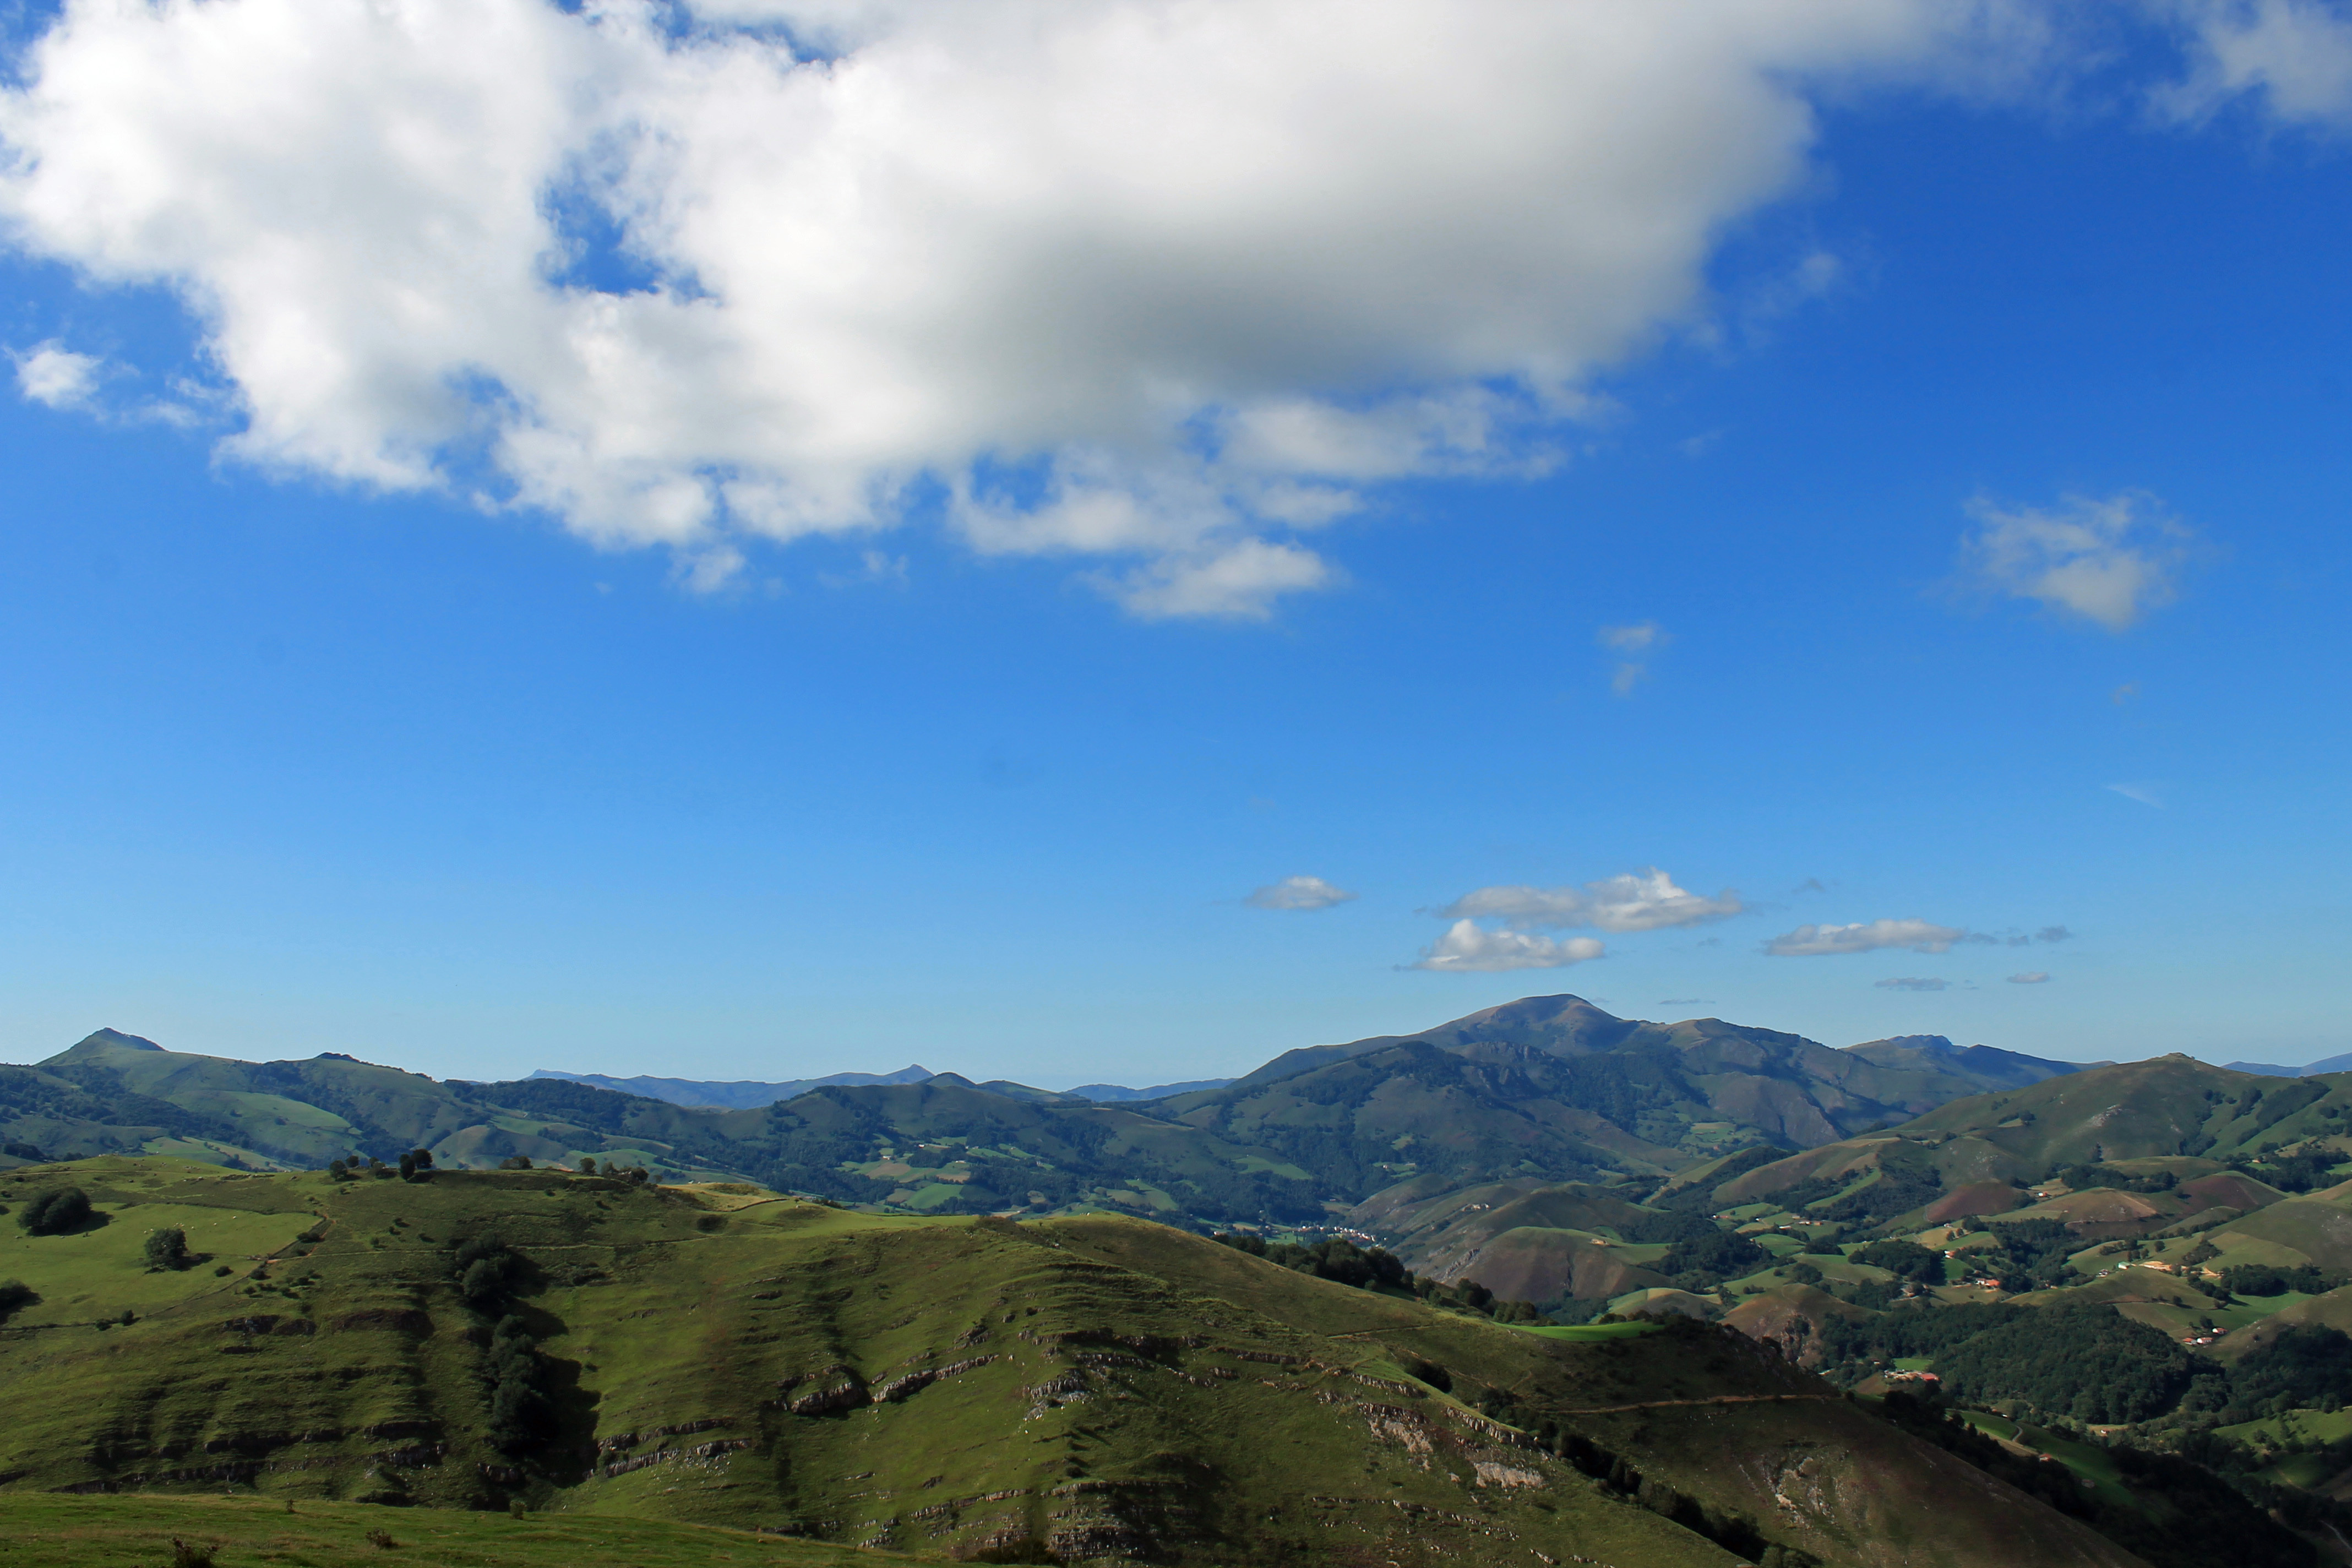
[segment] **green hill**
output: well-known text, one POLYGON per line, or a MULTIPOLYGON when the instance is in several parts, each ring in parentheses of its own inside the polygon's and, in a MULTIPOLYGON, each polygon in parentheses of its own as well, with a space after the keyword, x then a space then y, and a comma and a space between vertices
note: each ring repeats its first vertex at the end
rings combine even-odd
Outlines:
POLYGON ((18 1169, 0 1184, 9 1209, 70 1182, 96 1201, 92 1218, 61 1235, 0 1232, 0 1268, 30 1291, 6 1321, 0 1494, 229 1493, 282 1506, 400 1502, 381 1528, 413 1544, 440 1529, 428 1509, 530 1508, 529 1521, 489 1521, 600 1562, 593 1521, 627 1519, 995 1560, 1139 1556, 1173 1563, 1577 1559, 1635 1567, 1767 1561, 1879 1564, 2129 1564, 2137 1560, 2068 1516, 1881 1421, 1751 1341, 1703 1322, 1624 1334, 1506 1328, 1476 1314, 1311 1278, 1171 1228, 1108 1215, 1036 1222, 866 1215, 785 1198, 743 1184, 666 1189, 558 1172, 436 1172, 425 1180, 235 1173, 152 1157, 18 1169), (142 1268, 144 1237, 169 1225, 202 1257, 187 1268, 142 1268))

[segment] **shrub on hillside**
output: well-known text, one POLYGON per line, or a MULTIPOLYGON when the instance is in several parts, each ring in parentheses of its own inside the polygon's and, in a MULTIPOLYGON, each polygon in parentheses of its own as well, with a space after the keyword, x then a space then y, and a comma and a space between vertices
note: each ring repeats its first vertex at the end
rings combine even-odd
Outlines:
POLYGON ((173 1226, 160 1228, 150 1233, 146 1239, 143 1251, 146 1266, 150 1271, 183 1270, 195 1260, 187 1247, 184 1230, 173 1226))
POLYGON ((1944 1279, 1944 1258, 1939 1252, 1906 1239, 1888 1239, 1871 1244, 1852 1255, 1852 1262, 1887 1270, 1899 1278, 1929 1284, 1941 1284, 1944 1279))
POLYGON ((4 1322, 17 1310, 38 1302, 42 1299, 32 1289, 18 1280, 0 1281, 0 1322, 4 1322))
POLYGON ((1345 1237, 1332 1237, 1312 1247, 1286 1242, 1267 1243, 1262 1237, 1248 1233, 1219 1233, 1212 1238, 1220 1244, 1315 1277, 1360 1287, 1376 1284, 1412 1289, 1414 1278, 1394 1256, 1382 1247, 1360 1248, 1345 1237))
POLYGON ((87 1194, 77 1186, 46 1191, 30 1200, 17 1216, 19 1226, 31 1235, 62 1235, 79 1229, 89 1222, 93 1210, 87 1194))
POLYGON ((2015 1399, 2045 1415, 2092 1424, 2120 1424, 2147 1420, 2174 1408, 2200 1363, 2161 1330, 2122 1317, 2110 1306, 2042 1308, 2007 1320, 1937 1358, 1944 1392, 1975 1405, 2015 1399))
POLYGON ((493 1236, 465 1240, 455 1248, 453 1267, 460 1297, 468 1307, 487 1314, 502 1307, 520 1280, 527 1265, 523 1258, 493 1236))
POLYGON ((1654 1268, 1685 1289, 1709 1290, 1723 1279, 1751 1273, 1771 1264, 1772 1256, 1748 1237, 1732 1232, 1710 1230, 1707 1234, 1674 1242, 1654 1268))
POLYGON ((2246 1353, 2230 1370, 2230 1421, 2250 1420, 2294 1408, 2326 1408, 2352 1401, 2352 1338, 2335 1329, 2315 1323, 2288 1326, 2274 1338, 2246 1353))
POLYGON ((2344 1156, 2327 1148, 2305 1150, 2290 1156, 2270 1152, 2250 1158, 2242 1154, 2231 1160, 2231 1167, 2284 1191, 2302 1193, 2334 1185, 2340 1178, 2332 1173, 2344 1156))
POLYGON ((2069 1188, 2078 1191, 2098 1188, 2147 1194, 2168 1191, 2177 1186, 2178 1179, 2174 1173, 2168 1171, 2147 1175, 2132 1175, 2104 1164, 2076 1164, 2059 1171, 2058 1176, 2069 1188))
POLYGON ((535 1340, 521 1319, 509 1315, 497 1324, 483 1372, 490 1386, 488 1439, 498 1449, 511 1454, 544 1439, 551 1426, 552 1407, 542 1388, 547 1369, 535 1340))
POLYGON ((2224 1290, 2240 1297, 2272 1297, 2293 1291, 2316 1295, 2333 1289, 2346 1283, 2342 1277, 2325 1273, 2310 1266, 2284 1268, 2267 1265, 2243 1265, 2221 1269, 2221 1283, 2224 1290))

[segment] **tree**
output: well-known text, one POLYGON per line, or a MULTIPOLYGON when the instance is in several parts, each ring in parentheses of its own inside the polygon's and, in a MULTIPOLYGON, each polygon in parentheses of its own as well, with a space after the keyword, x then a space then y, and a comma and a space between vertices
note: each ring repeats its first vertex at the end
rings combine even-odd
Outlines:
POLYGON ((187 1247, 184 1232, 178 1226, 158 1228, 149 1234, 144 1246, 145 1261, 150 1271, 179 1270, 187 1268, 194 1260, 187 1247))
POLYGON ((1907 1239, 1895 1239, 1876 1241, 1851 1255, 1853 1263, 1882 1268, 1901 1278, 1929 1284, 1941 1284, 1944 1279, 1944 1258, 1940 1253, 1907 1239))
POLYGON ((578 1161, 577 1167, 581 1174, 595 1174, 596 1162, 593 1156, 583 1155, 578 1161))
POLYGON ((527 1155, 517 1154, 504 1158, 499 1164, 499 1170, 519 1171, 528 1171, 533 1169, 532 1163, 527 1155))
POLYGON ((68 1233, 79 1228, 90 1220, 92 1210, 88 1194, 79 1187, 66 1187, 43 1193, 32 1199, 18 1215, 18 1224, 31 1235, 52 1235, 68 1233))

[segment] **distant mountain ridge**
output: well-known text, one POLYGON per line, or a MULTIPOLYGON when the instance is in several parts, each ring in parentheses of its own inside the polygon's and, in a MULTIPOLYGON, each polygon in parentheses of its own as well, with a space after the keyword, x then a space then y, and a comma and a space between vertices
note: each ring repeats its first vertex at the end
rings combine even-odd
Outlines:
POLYGON ((642 1164, 669 1178, 731 1179, 914 1212, 1037 1213, 1115 1208, 1193 1225, 1317 1224, 1403 1181, 1432 1194, 1501 1181, 1643 1183, 1765 1144, 1801 1151, 1874 1133, 1959 1099, 2069 1076, 2076 1067, 1921 1035, 1835 1049, 1798 1036, 1708 1018, 1665 1024, 1616 1018, 1581 997, 1528 997, 1419 1032, 1290 1052, 1238 1081, 1125 1090, 1099 1084, 1069 1094, 908 1067, 898 1072, 766 1084, 541 1072, 512 1082, 441 1081, 330 1052, 304 1060, 259 1063, 173 1052, 137 1037, 105 1029, 37 1066, 0 1069, 0 1163, 77 1152, 176 1153, 217 1163, 300 1168, 425 1147, 443 1164, 486 1167, 506 1161, 642 1164))
MULTIPOLYGON (((958 1082, 971 1082, 958 1075, 938 1075, 918 1064, 881 1075, 850 1072, 779 1082, 694 1080, 641 1075, 625 1079, 537 1068, 529 1078, 562 1079, 684 1106, 749 1109, 793 1099, 819 1088, 913 1084, 941 1077, 954 1077, 958 1082)), ((1039 1090, 1002 1079, 983 1086, 1019 1099, 1065 1099, 1105 1103, 1143 1101, 1224 1087, 1234 1079, 1215 1079, 1162 1085, 1140 1089, 1108 1084, 1089 1084, 1064 1091, 1039 1090)))
POLYGON ((2271 1077, 2290 1078, 2318 1076, 2352 1070, 2352 1052, 2324 1058, 2300 1067, 2242 1061, 2234 1061, 2224 1065, 2224 1070, 2235 1071, 2271 1077))
POLYGON ((679 1105, 734 1109, 754 1108, 793 1098, 815 1089, 831 1086, 861 1086, 922 1082, 936 1075, 918 1064, 881 1075, 852 1072, 778 1082, 697 1080, 641 1075, 625 1079, 541 1068, 528 1076, 532 1079, 562 1079, 679 1105))

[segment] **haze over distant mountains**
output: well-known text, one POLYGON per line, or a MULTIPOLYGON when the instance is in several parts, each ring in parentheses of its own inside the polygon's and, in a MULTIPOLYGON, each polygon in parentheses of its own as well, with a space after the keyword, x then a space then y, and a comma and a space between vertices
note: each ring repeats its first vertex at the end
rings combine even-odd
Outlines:
POLYGON ((1457 1185, 1500 1179, 1656 1182, 1697 1162, 1763 1145, 1805 1150, 1890 1127, 1956 1100, 2075 1073, 2077 1067, 1920 1035, 1834 1049, 1801 1037, 1707 1018, 1664 1024, 1617 1018, 1579 997, 1528 997, 1416 1033, 1289 1051, 1236 1081, 1062 1093, 921 1068, 780 1083, 557 1074, 495 1083, 443 1081, 328 1052, 306 1060, 256 1063, 171 1051, 108 1029, 32 1068, 0 1068, 0 1163, 77 1152, 172 1153, 252 1167, 318 1168, 332 1157, 383 1157, 422 1147, 445 1164, 480 1168, 510 1160, 643 1165, 666 1178, 734 1180, 918 1212, 1041 1214, 1112 1207, 1188 1224, 1317 1224, 1402 1181, 1457 1185))
POLYGON ((2300 1067, 2242 1061, 2234 1061, 2225 1064, 2225 1069, 2265 1076, 2289 1078, 2315 1076, 2352 1070, 2352 1053, 2346 1053, 2324 1058, 2300 1067))
MULTIPOLYGON (((646 1076, 620 1079, 600 1074, 580 1074, 551 1069, 536 1069, 530 1078, 562 1079, 687 1106, 751 1108, 790 1100, 821 1087, 917 1084, 941 1076, 916 1064, 891 1073, 879 1075, 852 1072, 781 1082, 692 1080, 646 1076)), ((1021 1090, 1019 1098, 1066 1098, 1098 1102, 1125 1102, 1158 1100, 1177 1094, 1222 1088, 1233 1079, 1213 1079, 1157 1086, 1139 1089, 1108 1084, 1090 1084, 1062 1091, 1031 1090, 1025 1087, 1001 1083, 1003 1088, 1021 1090)))

